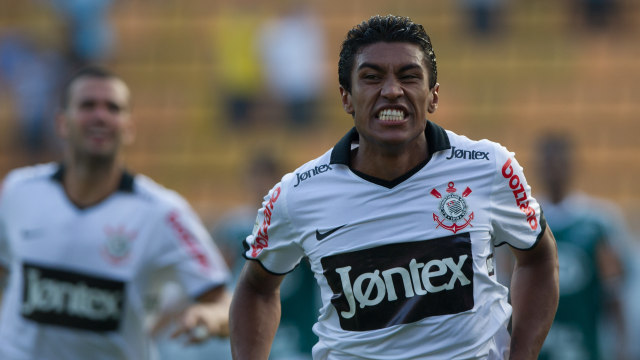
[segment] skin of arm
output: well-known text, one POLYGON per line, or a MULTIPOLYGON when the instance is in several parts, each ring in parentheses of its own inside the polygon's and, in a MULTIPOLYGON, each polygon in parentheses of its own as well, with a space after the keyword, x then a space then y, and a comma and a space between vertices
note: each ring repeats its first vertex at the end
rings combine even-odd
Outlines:
POLYGON ((199 296, 194 304, 186 308, 180 317, 178 327, 171 336, 175 338, 183 334, 187 336, 187 343, 192 344, 202 342, 214 336, 225 337, 229 335, 229 309, 231 301, 231 294, 227 291, 225 286, 220 286, 210 290, 199 296), (206 330, 207 333, 196 331, 196 327, 206 330))
POLYGON ((236 360, 267 360, 274 337, 279 324, 281 314, 280 293, 280 284, 285 276, 271 274, 255 261, 247 261, 243 269, 236 287, 231 305, 230 316, 230 330, 232 357, 236 360))
POLYGON ((511 288, 511 294, 513 310, 510 355, 510 360, 536 360, 540 350, 553 321, 557 309, 559 296, 559 266, 555 239, 548 226, 535 248, 527 250, 512 249, 515 256, 516 262, 512 277, 511 288))

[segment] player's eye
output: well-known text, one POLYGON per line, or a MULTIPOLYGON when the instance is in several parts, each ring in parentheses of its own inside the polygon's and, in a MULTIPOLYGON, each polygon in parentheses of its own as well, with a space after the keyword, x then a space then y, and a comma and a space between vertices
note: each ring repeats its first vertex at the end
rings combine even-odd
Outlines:
POLYGON ((112 113, 119 113, 122 111, 122 107, 117 104, 110 102, 108 103, 107 104, 107 109, 112 113))
POLYGON ((93 100, 84 100, 79 104, 79 108, 83 110, 91 110, 95 108, 96 104, 97 103, 93 100))

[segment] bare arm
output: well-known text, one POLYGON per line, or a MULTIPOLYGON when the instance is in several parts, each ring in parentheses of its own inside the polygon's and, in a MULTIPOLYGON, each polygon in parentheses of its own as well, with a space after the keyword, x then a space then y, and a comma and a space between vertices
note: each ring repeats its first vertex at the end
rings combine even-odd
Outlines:
POLYGON ((201 295, 196 299, 196 303, 186 308, 180 317, 178 329, 171 336, 175 338, 183 334, 187 335, 187 343, 199 343, 212 337, 217 336, 225 337, 229 335, 229 310, 231 299, 231 294, 226 290, 225 286, 219 286, 208 291, 201 295))
POLYGON ((538 244, 532 249, 524 251, 513 249, 516 260, 511 286, 511 295, 513 308, 512 325, 511 351, 510 360, 532 360, 536 359, 552 323, 557 309, 559 294, 558 261, 555 239, 548 226, 538 244))
POLYGON ((233 359, 238 360, 268 360, 270 349, 278 327, 281 313, 280 294, 280 285, 284 277, 272 274, 263 269, 256 261, 247 261, 240 276, 233 298, 230 313, 231 347, 233 359))

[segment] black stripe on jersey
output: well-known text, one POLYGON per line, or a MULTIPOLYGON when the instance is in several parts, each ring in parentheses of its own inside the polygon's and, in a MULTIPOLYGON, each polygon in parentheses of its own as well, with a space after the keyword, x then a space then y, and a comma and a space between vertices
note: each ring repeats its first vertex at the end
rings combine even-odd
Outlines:
POLYGON ((474 305, 473 287, 474 283, 473 260, 469 233, 462 233, 440 238, 413 242, 387 244, 372 248, 328 256, 321 259, 323 273, 333 293, 331 301, 337 312, 342 329, 350 331, 367 331, 385 328, 395 325, 413 323, 432 316, 460 313, 472 309, 474 305))
POLYGON ((115 331, 119 329, 124 312, 125 294, 125 282, 73 271, 69 271, 35 264, 24 263, 22 268, 23 276, 23 286, 21 314, 24 318, 43 324, 54 325, 71 328, 99 332, 115 331))

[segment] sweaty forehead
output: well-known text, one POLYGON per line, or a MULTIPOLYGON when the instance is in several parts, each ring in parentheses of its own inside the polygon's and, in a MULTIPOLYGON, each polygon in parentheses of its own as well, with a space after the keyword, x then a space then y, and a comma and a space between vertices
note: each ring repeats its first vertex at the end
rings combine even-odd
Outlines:
POLYGON ((416 44, 405 42, 379 42, 362 47, 358 52, 355 59, 355 69, 358 70, 362 67, 366 67, 369 65, 374 65, 379 67, 416 65, 425 68, 425 57, 420 47, 416 44))
POLYGON ((69 92, 69 104, 76 104, 87 100, 94 101, 101 101, 114 103, 124 107, 129 104, 129 91, 125 83, 119 79, 114 78, 82 77, 75 80, 71 85, 69 92))

